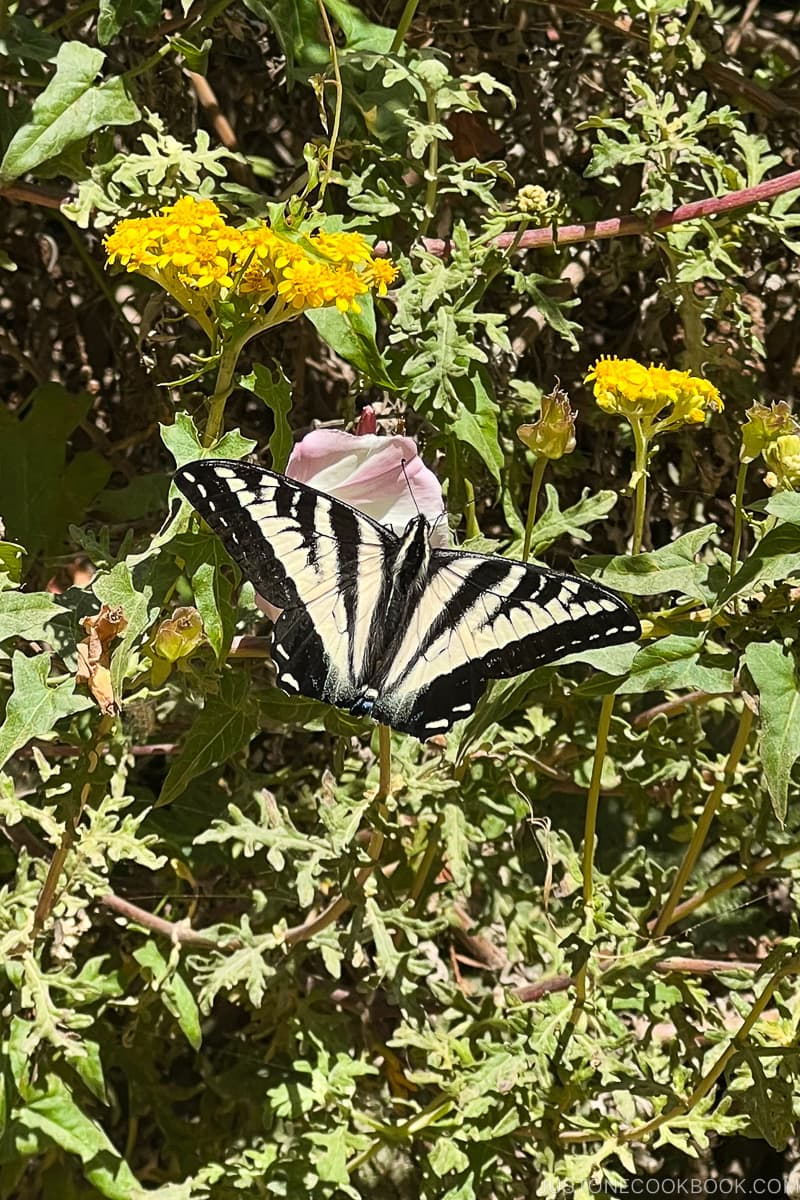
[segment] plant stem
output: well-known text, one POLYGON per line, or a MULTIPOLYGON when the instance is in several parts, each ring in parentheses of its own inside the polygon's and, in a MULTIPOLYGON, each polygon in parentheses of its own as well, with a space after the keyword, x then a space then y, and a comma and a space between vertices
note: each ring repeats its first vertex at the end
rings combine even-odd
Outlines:
POLYGON ((397 27, 390 49, 390 54, 396 54, 400 49, 410 26, 414 18, 418 6, 419 0, 406 0, 405 6, 399 20, 397 27))
POLYGON ((645 1124, 625 1131, 619 1135, 618 1144, 644 1140, 647 1136, 673 1119, 680 1117, 691 1111, 712 1089, 735 1055, 742 1047, 747 1037, 769 1002, 778 986, 786 977, 797 972, 799 963, 795 962, 780 969, 768 980, 739 1029, 711 1067, 701 1079, 688 1098, 645 1124))
POLYGON ((646 506, 647 468, 648 446, 647 439, 638 418, 631 418, 631 426, 633 434, 635 447, 635 456, 634 475, 636 479, 634 497, 634 522, 631 547, 631 554, 635 555, 641 552, 644 529, 646 506))
POLYGON ((704 844, 712 822, 724 793, 744 752, 753 721, 753 711, 744 703, 735 738, 722 775, 717 781, 707 799, 665 904, 653 928, 653 937, 661 937, 673 921, 675 909, 704 844))
POLYGON ((744 519, 743 510, 743 497, 748 463, 741 463, 738 471, 734 501, 734 524, 730 568, 730 579, 734 576, 737 569, 742 540, 744 519))
POLYGON ((746 881, 756 878, 791 855, 800 853, 800 840, 787 845, 748 864, 738 868, 715 883, 676 906, 673 915, 673 921, 679 920, 746 881))
POLYGON ((323 0, 316 0, 323 25, 330 52, 336 95, 336 101, 324 173, 320 185, 320 203, 323 198, 332 172, 336 145, 338 138, 340 126, 342 107, 343 88, 336 45, 326 8, 323 0))
MULTIPOLYGON (((353 906, 353 901, 341 894, 335 899, 316 917, 286 931, 283 937, 284 944, 290 946, 306 941, 335 922, 353 906)), ((382 724, 379 728, 379 783, 374 802, 382 819, 386 816, 384 801, 391 791, 391 730, 382 724)), ((384 834, 379 830, 372 830, 367 852, 372 864, 360 868, 355 877, 355 886, 361 892, 377 864, 384 842, 384 834)))
MULTIPOLYGON (((585 911, 591 908, 593 898, 593 870, 597 823, 603 766, 606 755, 609 732, 615 697, 612 692, 603 697, 599 718, 592 772, 587 798, 584 832, 582 868, 583 874, 583 898, 585 911)), ((584 963, 578 970, 575 980, 578 1007, 585 1004, 587 963, 584 963)))
POLYGON ((529 556, 533 529, 535 522, 540 490, 548 460, 544 456, 535 460, 532 476, 522 555, 522 560, 527 562, 529 556))
MULTIPOLYGON (((420 228, 420 237, 425 235, 435 215, 438 186, 439 137, 433 136, 429 146, 427 167, 425 171, 426 187, 424 206, 425 217, 420 228)), ((426 83, 425 88, 427 118, 430 125, 436 125, 438 115, 435 92, 426 83)))
POLYGON ((38 899, 33 919, 32 936, 33 941, 38 937, 54 906, 60 878, 70 851, 75 841, 82 814, 89 800, 93 785, 91 777, 101 763, 102 745, 115 724, 116 716, 106 715, 101 718, 86 751, 87 760, 86 777, 73 810, 68 813, 60 844, 55 851, 49 865, 46 877, 38 899))

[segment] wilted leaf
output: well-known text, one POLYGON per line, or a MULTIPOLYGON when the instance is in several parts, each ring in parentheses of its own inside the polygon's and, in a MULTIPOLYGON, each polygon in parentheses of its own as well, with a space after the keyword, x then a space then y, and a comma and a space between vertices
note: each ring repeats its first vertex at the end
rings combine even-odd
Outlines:
POLYGON ((115 697, 121 697, 125 678, 129 670, 131 655, 134 644, 147 628, 151 619, 152 587, 148 584, 136 585, 130 566, 123 562, 118 564, 106 575, 99 576, 92 589, 98 599, 112 609, 121 610, 127 624, 122 641, 115 649, 111 663, 111 686, 115 697))
POLYGON ((110 643, 125 632, 127 625, 121 606, 112 608, 104 603, 99 614, 83 618, 80 622, 87 635, 77 646, 78 667, 76 673, 76 682, 87 683, 102 712, 107 715, 114 715, 119 709, 119 698, 115 697, 109 668, 110 658, 110 643))

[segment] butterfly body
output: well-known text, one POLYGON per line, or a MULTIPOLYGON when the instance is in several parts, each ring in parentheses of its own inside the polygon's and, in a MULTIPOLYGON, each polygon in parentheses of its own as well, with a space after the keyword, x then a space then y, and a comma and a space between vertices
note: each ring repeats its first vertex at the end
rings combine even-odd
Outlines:
POLYGON ((411 519, 401 536, 340 501, 264 468, 236 461, 205 460, 185 465, 174 477, 177 485, 220 538, 259 594, 282 611, 273 628, 273 652, 280 688, 340 706, 425 740, 472 712, 489 679, 509 677, 573 652, 635 640, 641 631, 637 619, 620 597, 593 582, 507 559, 432 546, 430 522, 421 514, 411 519))

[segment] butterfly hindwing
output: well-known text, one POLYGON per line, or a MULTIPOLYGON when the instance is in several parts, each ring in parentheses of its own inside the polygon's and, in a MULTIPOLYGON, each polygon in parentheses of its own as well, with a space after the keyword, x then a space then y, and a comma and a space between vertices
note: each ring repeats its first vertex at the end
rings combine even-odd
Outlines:
POLYGON ((488 679, 509 677, 579 650, 631 641, 640 633, 639 622, 620 598, 595 583, 511 560, 456 551, 433 550, 427 585, 420 597, 410 630, 395 650, 392 667, 375 712, 375 717, 422 738, 443 731, 473 711, 488 679))

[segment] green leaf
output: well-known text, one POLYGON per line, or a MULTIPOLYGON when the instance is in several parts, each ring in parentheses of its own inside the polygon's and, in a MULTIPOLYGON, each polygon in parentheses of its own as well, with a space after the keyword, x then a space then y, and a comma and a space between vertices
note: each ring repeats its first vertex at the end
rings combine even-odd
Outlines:
POLYGON ((466 830, 466 821, 463 807, 448 802, 442 808, 442 841, 445 848, 447 865, 452 875, 454 884, 458 889, 464 889, 471 873, 469 869, 470 848, 466 830))
POLYGON ((82 1112, 65 1082, 53 1073, 46 1075, 45 1088, 36 1092, 23 1111, 15 1114, 25 1127, 39 1131, 62 1149, 82 1162, 86 1179, 106 1200, 146 1200, 147 1191, 141 1187, 125 1161, 97 1123, 82 1112))
POLYGON ((122 695, 124 681, 133 667, 132 654, 134 645, 148 627, 157 610, 157 606, 152 605, 153 588, 148 584, 136 584, 129 563, 120 562, 107 574, 99 577, 93 585, 93 592, 101 602, 113 607, 121 607, 128 624, 121 641, 113 647, 111 662, 111 678, 114 695, 119 699, 122 695))
POLYGON ((551 484, 545 484, 546 503, 545 509, 534 525, 532 532, 531 551, 534 556, 538 556, 560 537, 565 535, 580 541, 590 541, 590 535, 585 532, 586 526, 604 518, 616 505, 618 494, 610 490, 598 492, 594 495, 585 495, 575 504, 561 512, 556 490, 551 484))
POLYGON ((335 307, 321 308, 307 311, 306 315, 326 343, 342 358, 358 369, 371 383, 396 391, 396 385, 389 375, 387 364, 376 343, 376 326, 373 300, 371 296, 359 296, 360 313, 342 313, 335 307))
POLYGON ((698 690, 714 693, 726 693, 732 691, 734 673, 732 669, 707 665, 698 661, 705 642, 702 638, 669 635, 641 648, 634 659, 627 679, 620 684, 617 690, 620 694, 641 694, 649 691, 698 690))
POLYGON ((134 24, 139 30, 146 30, 154 27, 161 18, 162 8, 161 0, 100 0, 99 4, 97 26, 97 41, 102 46, 107 45, 120 31, 126 25, 134 24))
POLYGON ((344 35, 346 47, 350 50, 365 50, 375 54, 385 54, 389 52, 394 38, 394 30, 368 20, 358 8, 347 0, 324 0, 325 7, 344 35))
POLYGON ((764 585, 785 580, 800 573, 800 525, 784 523, 771 530, 764 535, 728 584, 721 589, 716 601, 717 610, 733 597, 750 595, 762 589, 764 585))
POLYGON ((207 458, 218 458, 241 459, 252 451, 256 445, 255 441, 243 437, 237 429, 224 434, 213 450, 203 446, 193 418, 185 413, 177 413, 173 425, 160 425, 162 441, 176 461, 176 466, 180 467, 189 462, 207 458))
POLYGON ((709 564, 695 562, 696 556, 716 532, 716 525, 708 525, 683 535, 668 545, 654 551, 633 556, 625 555, 612 557, 590 556, 581 559, 576 565, 582 573, 610 588, 635 595, 650 596, 668 592, 676 592, 691 598, 707 599, 709 564))
POLYGON ((764 510, 771 515, 776 517, 780 520, 800 525, 800 493, 781 491, 771 495, 764 505, 764 510))
POLYGON ((274 429, 269 441, 273 470, 284 473, 293 444, 293 436, 288 417, 292 404, 292 395, 291 386, 280 365, 277 361, 275 375, 262 364, 255 363, 250 374, 239 379, 239 384, 263 400, 273 414, 274 420, 274 429))
POLYGON ((297 64, 309 71, 322 69, 329 64, 329 50, 321 39, 319 13, 316 0, 244 0, 245 6, 259 19, 271 25, 286 59, 286 69, 289 80, 294 81, 300 73, 295 69, 297 64))
POLYGON ((13 584, 19 584, 22 576, 22 568, 25 551, 24 547, 16 542, 0 541, 0 574, 7 576, 7 581, 13 584))
POLYGON ((394 943, 385 922, 383 914, 373 898, 369 897, 366 901, 364 911, 365 921, 372 934, 374 940, 376 961, 380 972, 390 978, 394 976, 401 959, 401 954, 394 943))
POLYGON ((222 676, 219 695, 208 697, 204 707, 189 731, 180 754, 172 764, 163 785, 158 801, 158 806, 169 804, 184 792, 192 780, 227 761, 231 756, 248 744, 258 725, 256 706, 248 702, 249 676, 244 670, 228 672, 222 676))
POLYGON ((0 407, 0 444, 2 448, 2 468, 0 472, 0 507, 8 532, 25 547, 29 555, 58 553, 63 547, 69 525, 83 520, 89 503, 105 485, 111 472, 109 464, 93 451, 78 452, 65 466, 67 440, 89 411, 92 399, 86 394, 75 396, 56 383, 48 383, 33 391, 26 413, 21 419, 4 407, 0 407))
POLYGON ((141 118, 139 110, 127 93, 124 81, 118 77, 113 77, 100 85, 92 85, 106 57, 102 52, 76 40, 61 44, 56 59, 56 73, 33 104, 31 119, 16 132, 0 165, 0 182, 7 183, 57 157, 74 143, 83 141, 95 131, 116 125, 129 125, 141 118))
POLYGON ((12 693, 8 701, 4 722, 0 727, 0 768, 4 765, 13 754, 33 738, 49 735, 58 721, 92 707, 94 702, 87 696, 74 694, 74 680, 70 677, 52 685, 48 680, 51 656, 46 652, 28 658, 18 650, 12 657, 12 693))
POLYGON ((452 1138, 444 1136, 438 1138, 428 1156, 428 1161, 433 1172, 439 1179, 450 1173, 462 1172, 469 1167, 469 1159, 452 1138))
POLYGON ((154 942, 150 941, 134 950, 133 957, 149 974, 152 986, 162 998, 166 1008, 175 1018, 181 1030, 194 1050, 199 1050, 202 1043, 202 1036, 199 1010, 193 994, 177 967, 170 965, 154 942))
POLYGON ((497 419, 497 408, 486 388, 479 372, 459 381, 457 413, 450 424, 450 429, 460 442, 474 450, 488 468, 493 478, 500 483, 503 454, 499 442, 497 419))
POLYGON ((800 685, 793 656, 780 643, 753 643, 748 644, 744 654, 744 661, 759 693, 760 699, 760 713, 759 724, 762 760, 765 779, 776 817, 783 824, 786 815, 789 783, 793 766, 800 754, 800 685))
POLYGON ((115 522, 124 522, 140 520, 146 515, 159 512, 166 507, 169 488, 169 477, 161 472, 135 476, 125 487, 104 490, 98 496, 94 505, 95 510, 103 516, 115 522))
POLYGON ((48 623, 67 610, 56 604, 54 596, 47 592, 23 593, 14 591, 0 593, 0 642, 13 637, 23 637, 33 641, 45 637, 48 623))

